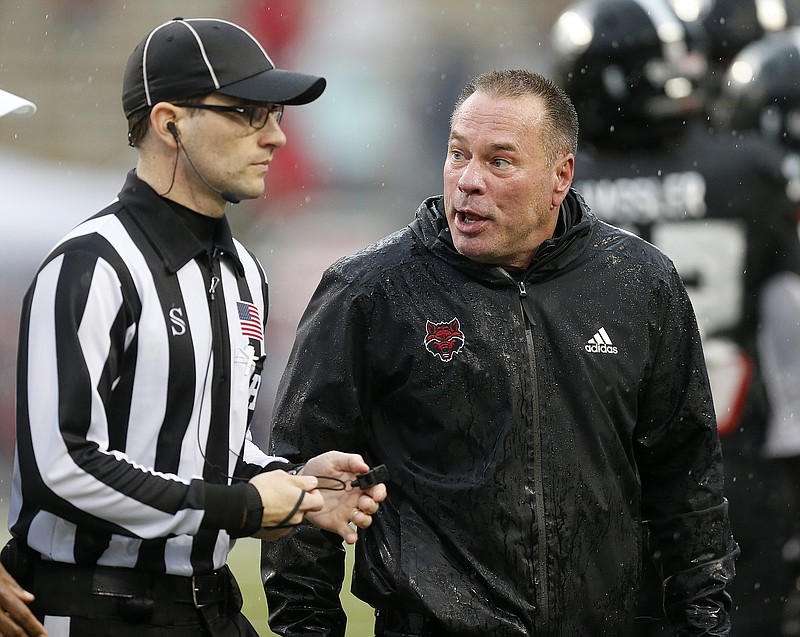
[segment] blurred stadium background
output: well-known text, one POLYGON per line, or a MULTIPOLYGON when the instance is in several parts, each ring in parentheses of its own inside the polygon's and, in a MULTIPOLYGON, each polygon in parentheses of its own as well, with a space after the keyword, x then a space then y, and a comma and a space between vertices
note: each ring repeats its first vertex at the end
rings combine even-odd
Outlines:
MULTIPOLYGON (((115 196, 136 156, 126 143, 126 125, 120 105, 122 71, 130 51, 151 28, 174 17, 217 17, 236 21, 257 34, 278 66, 326 76, 329 86, 321 98, 309 106, 288 108, 283 126, 290 141, 272 164, 265 198, 231 207, 228 213, 237 233, 261 259, 270 278, 271 304, 267 334, 270 358, 259 403, 259 441, 265 444, 276 386, 290 349, 299 316, 327 264, 408 223, 421 199, 439 192, 451 105, 459 89, 473 74, 499 67, 522 67, 547 73, 550 69, 548 34, 555 18, 567 3, 563 0, 533 3, 516 0, 405 0, 401 2, 372 2, 368 0, 164 0, 156 3, 125 0, 0 0, 0 87, 35 101, 39 110, 33 118, 4 117, 0 122, 0 180, 4 241, 0 261, 0 542, 7 540, 6 515, 13 450, 14 376, 19 307, 27 284, 45 251, 74 224, 100 209, 115 196)), ((258 541, 248 539, 238 544, 231 559, 245 593, 247 614, 267 636, 265 604, 258 573, 258 541)), ((370 609, 352 599, 345 586, 343 595, 350 618, 348 636, 372 635, 370 609)))

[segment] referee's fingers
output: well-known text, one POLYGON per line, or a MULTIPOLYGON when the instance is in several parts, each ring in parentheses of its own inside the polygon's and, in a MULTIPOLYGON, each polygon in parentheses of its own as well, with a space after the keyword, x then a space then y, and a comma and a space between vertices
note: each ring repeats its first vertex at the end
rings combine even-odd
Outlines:
POLYGON ((324 505, 324 499, 322 495, 319 491, 307 491, 298 513, 304 514, 311 511, 320 511, 324 505))

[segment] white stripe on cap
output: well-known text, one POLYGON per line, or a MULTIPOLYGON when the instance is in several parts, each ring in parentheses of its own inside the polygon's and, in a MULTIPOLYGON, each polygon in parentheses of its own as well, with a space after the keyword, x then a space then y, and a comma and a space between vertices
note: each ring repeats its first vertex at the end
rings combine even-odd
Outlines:
POLYGON ((193 35, 197 42, 204 61, 216 88, 220 88, 216 75, 207 55, 201 39, 196 30, 186 23, 186 20, 170 20, 153 29, 146 39, 143 51, 143 59, 142 63, 143 75, 143 82, 146 98, 146 104, 153 107, 150 92, 147 69, 147 57, 150 43, 155 34, 161 29, 174 23, 180 23, 185 25, 193 35))
POLYGON ((172 20, 156 27, 148 36, 144 46, 142 67, 143 71, 143 82, 146 98, 146 103, 149 107, 153 105, 150 94, 147 70, 147 56, 150 43, 156 32, 165 27, 176 22, 182 24, 188 28, 196 40, 206 66, 216 89, 220 89, 220 85, 212 65, 207 56, 204 45, 200 36, 194 28, 188 23, 194 21, 214 21, 226 24, 238 29, 247 35, 258 47, 273 68, 277 67, 276 66, 259 41, 246 30, 235 23, 219 19, 205 18, 194 18, 196 19, 178 20, 172 20))
MULTIPOLYGON (((263 47, 260 42, 245 29, 235 23, 219 19, 207 19, 220 22, 236 28, 244 33, 256 44, 270 64, 273 68, 277 68, 275 64, 263 47)), ((187 20, 192 22, 192 19, 187 20)))
POLYGON ((205 48, 201 38, 195 29, 184 20, 179 21, 179 23, 184 25, 188 28, 195 38, 197 42, 204 61, 214 84, 215 89, 219 89, 220 85, 214 70, 207 56, 205 48))
POLYGON ((143 84, 145 92, 147 106, 151 106, 153 105, 151 101, 149 86, 147 71, 147 55, 150 43, 151 40, 156 32, 174 21, 171 21, 162 24, 151 31, 146 40, 143 49, 142 69, 143 75, 143 84))

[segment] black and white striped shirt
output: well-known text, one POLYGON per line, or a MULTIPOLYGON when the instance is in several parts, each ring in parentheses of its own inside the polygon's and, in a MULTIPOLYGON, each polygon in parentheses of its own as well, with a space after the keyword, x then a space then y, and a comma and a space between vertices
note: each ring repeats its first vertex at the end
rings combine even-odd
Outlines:
POLYGON ((242 525, 244 482, 276 459, 263 453, 252 442, 248 429, 264 361, 264 329, 267 311, 267 281, 258 260, 233 238, 223 217, 210 252, 175 211, 132 172, 116 202, 69 233, 44 260, 25 298, 21 319, 17 400, 17 449, 10 516, 11 533, 47 558, 61 561, 137 568, 180 575, 205 572, 223 566, 232 543, 228 530, 242 525))

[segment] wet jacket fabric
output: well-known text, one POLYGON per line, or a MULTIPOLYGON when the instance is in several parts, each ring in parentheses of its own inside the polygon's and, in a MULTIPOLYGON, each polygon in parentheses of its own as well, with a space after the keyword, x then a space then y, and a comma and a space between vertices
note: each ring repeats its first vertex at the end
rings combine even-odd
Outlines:
MULTIPOLYGON (((411 225, 327 270, 300 323, 294 350, 279 389, 273 428, 274 452, 295 461, 332 447, 362 453, 370 464, 386 464, 390 475, 389 497, 357 544, 353 592, 375 608, 390 608, 435 617, 447 635, 539 636, 626 635, 632 625, 640 572, 642 525, 646 520, 665 581, 665 607, 682 635, 728 635, 726 582, 732 575, 736 547, 729 528, 713 408, 695 319, 682 283, 668 258, 647 242, 598 220, 573 190, 562 205, 557 237, 545 242, 524 274, 467 260, 454 250, 439 197, 424 201, 411 225)), ((272 629, 284 635, 344 635, 344 619, 338 600, 344 555, 340 540, 310 527, 302 527, 287 540, 264 545, 263 565, 272 629)))
MULTIPOLYGON (((787 592, 793 589, 800 571, 787 557, 800 516, 791 491, 796 478, 768 456, 800 456, 800 435, 797 382, 800 365, 791 345, 798 337, 795 309, 781 305, 800 295, 800 244, 797 231, 797 203, 786 194, 797 190, 783 175, 790 164, 783 149, 756 137, 709 131, 705 121, 691 121, 661 143, 595 145, 584 139, 574 184, 599 218, 637 233, 669 254, 684 281, 700 326, 718 420, 731 522, 743 555, 737 561, 737 574, 729 590, 736 604, 730 620, 737 635, 779 635, 787 592), (784 315, 793 318, 789 323, 776 318, 784 315)), ((647 616, 661 615, 659 599, 647 616)))

